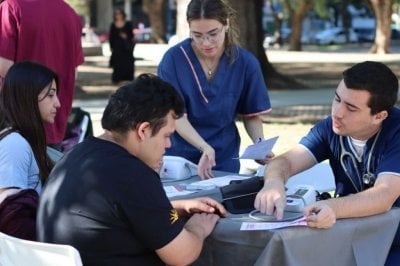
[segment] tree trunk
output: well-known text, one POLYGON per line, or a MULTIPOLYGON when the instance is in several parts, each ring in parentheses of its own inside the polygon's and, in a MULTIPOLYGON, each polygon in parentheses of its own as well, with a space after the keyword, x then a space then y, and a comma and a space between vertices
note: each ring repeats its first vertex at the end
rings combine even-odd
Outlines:
POLYGON ((276 8, 272 0, 267 0, 267 1, 270 6, 274 22, 274 31, 273 35, 275 40, 274 47, 275 48, 280 48, 283 44, 283 40, 281 32, 282 31, 283 17, 283 12, 280 8, 276 8))
POLYGON ((346 42, 350 42, 349 29, 352 25, 351 24, 351 16, 349 12, 348 11, 349 0, 345 0, 341 2, 341 5, 340 9, 342 14, 342 27, 344 28, 346 35, 346 42))
POLYGON ((390 48, 391 30, 391 20, 393 0, 370 0, 370 2, 374 12, 376 20, 376 26, 375 41, 373 45, 370 50, 371 53, 375 53, 382 54, 389 53, 390 48))
POLYGON ((184 40, 184 39, 189 37, 189 29, 188 24, 186 18, 186 13, 187 7, 190 1, 191 0, 177 0, 176 5, 177 3, 177 17, 176 19, 177 23, 176 28, 176 32, 177 40, 180 41, 184 40))
POLYGON ((142 5, 144 13, 148 14, 150 24, 152 29, 152 42, 159 43, 165 43, 166 41, 166 34, 165 11, 165 4, 166 4, 164 0, 142 0, 142 5))
POLYGON ((242 0, 229 0, 230 3, 233 9, 237 11, 237 22, 239 26, 240 42, 241 46, 246 49, 253 53, 258 59, 264 76, 264 80, 268 83, 268 76, 275 73, 276 71, 268 61, 265 51, 263 47, 263 37, 264 37, 262 25, 262 18, 263 0, 244 1, 242 0))
POLYGON ((285 0, 284 3, 286 7, 289 12, 291 19, 291 23, 292 29, 289 46, 289 50, 294 51, 301 51, 302 49, 301 39, 302 33, 302 25, 304 18, 306 14, 310 9, 313 5, 314 1, 312 0, 305 0, 293 1, 285 0))

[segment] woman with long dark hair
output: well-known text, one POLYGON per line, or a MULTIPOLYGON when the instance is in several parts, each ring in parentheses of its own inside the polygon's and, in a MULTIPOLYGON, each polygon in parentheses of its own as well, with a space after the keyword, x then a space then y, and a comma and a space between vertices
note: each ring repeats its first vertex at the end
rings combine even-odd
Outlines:
MULTIPOLYGON (((46 151, 46 138, 44 126, 44 122, 53 123, 57 110, 61 106, 57 96, 58 78, 54 72, 45 66, 33 62, 25 61, 15 64, 10 68, 4 80, 3 87, 0 93, 0 209, 1 216, 11 204, 3 206, 7 199, 19 193, 23 190, 35 191, 40 194, 42 186, 48 176, 53 165, 46 151)), ((0 231, 18 236, 18 232, 4 232, 6 226, 3 220, 0 224, 0 231)), ((18 222, 14 220, 13 225, 14 230, 18 222)))

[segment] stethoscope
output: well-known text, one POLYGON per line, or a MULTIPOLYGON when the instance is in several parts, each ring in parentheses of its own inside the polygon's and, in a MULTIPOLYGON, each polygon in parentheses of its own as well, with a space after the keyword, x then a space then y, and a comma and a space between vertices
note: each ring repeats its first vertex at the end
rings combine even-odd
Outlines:
POLYGON ((358 181, 360 185, 361 190, 363 190, 364 185, 368 186, 372 186, 375 181, 375 174, 370 171, 371 165, 371 160, 372 156, 377 140, 379 137, 381 130, 381 128, 376 135, 370 150, 367 161, 366 173, 361 177, 356 160, 353 154, 353 153, 346 151, 343 141, 344 136, 340 136, 340 143, 341 149, 340 162, 342 167, 353 186, 357 192, 361 192, 360 191, 354 182, 349 173, 349 172, 346 167, 344 162, 344 158, 345 156, 349 156, 355 170, 356 170, 358 181))

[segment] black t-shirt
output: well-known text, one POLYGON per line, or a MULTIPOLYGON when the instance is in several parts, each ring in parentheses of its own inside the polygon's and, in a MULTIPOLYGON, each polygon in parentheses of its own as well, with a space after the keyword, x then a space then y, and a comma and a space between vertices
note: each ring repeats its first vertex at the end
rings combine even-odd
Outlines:
POLYGON ((111 142, 92 137, 79 144, 58 163, 51 173, 42 193, 39 206, 38 219, 38 237, 40 241, 54 243, 69 244, 78 249, 81 255, 84 265, 163 265, 154 250, 161 248, 167 244, 179 234, 183 228, 184 222, 182 218, 177 218, 176 213, 166 195, 157 173, 121 147, 111 142))

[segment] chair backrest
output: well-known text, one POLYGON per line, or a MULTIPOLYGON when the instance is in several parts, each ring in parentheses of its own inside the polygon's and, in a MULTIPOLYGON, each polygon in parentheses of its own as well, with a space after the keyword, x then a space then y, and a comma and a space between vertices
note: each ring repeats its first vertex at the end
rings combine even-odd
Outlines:
POLYGON ((0 232, 0 266, 18 266, 22 265, 39 266, 51 266, 55 265, 60 266, 82 266, 82 263, 80 255, 77 249, 69 245, 53 244, 25 240, 13 237, 0 232))

